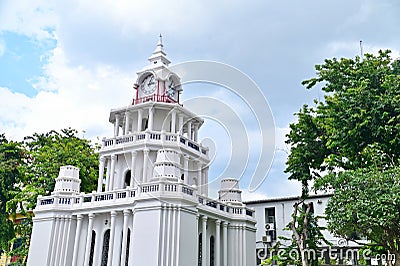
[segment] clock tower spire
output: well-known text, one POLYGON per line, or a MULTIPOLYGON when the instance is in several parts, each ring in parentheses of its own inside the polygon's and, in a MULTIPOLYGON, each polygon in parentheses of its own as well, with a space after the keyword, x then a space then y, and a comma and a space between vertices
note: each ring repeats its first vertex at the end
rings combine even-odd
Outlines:
POLYGON ((168 66, 170 63, 169 59, 166 56, 166 54, 163 49, 162 37, 161 33, 159 36, 159 40, 157 44, 156 48, 152 54, 148 59, 152 65, 158 65, 162 64, 166 66, 168 66))
POLYGON ((137 73, 138 77, 134 87, 136 90, 136 97, 133 101, 133 105, 151 101, 155 102, 174 103, 179 103, 179 95, 181 91, 180 78, 177 74, 171 71, 168 67, 171 62, 166 56, 166 55, 162 41, 162 36, 160 33, 156 48, 152 54, 148 59, 150 64, 137 73))

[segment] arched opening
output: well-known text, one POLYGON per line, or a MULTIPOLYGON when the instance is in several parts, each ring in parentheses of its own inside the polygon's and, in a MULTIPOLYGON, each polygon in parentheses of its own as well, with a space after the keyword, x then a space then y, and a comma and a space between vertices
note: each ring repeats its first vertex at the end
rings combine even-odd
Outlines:
POLYGON ((142 131, 145 131, 148 127, 148 119, 146 118, 145 117, 142 121, 142 131))
POLYGON ((131 174, 131 170, 128 170, 125 175, 124 184, 124 188, 127 188, 125 187, 130 186, 131 174))
POLYGON ((95 242, 96 234, 94 230, 92 231, 91 242, 90 249, 89 262, 89 266, 92 266, 93 264, 93 260, 94 252, 95 242))
POLYGON ((109 229, 104 232, 103 246, 102 251, 101 266, 107 266, 108 256, 109 247, 110 237, 110 229, 109 229))
POLYGON ((198 245, 198 266, 202 266, 202 233, 199 234, 198 245))
POLYGON ((210 266, 214 266, 215 264, 215 243, 214 236, 211 236, 210 239, 210 266))

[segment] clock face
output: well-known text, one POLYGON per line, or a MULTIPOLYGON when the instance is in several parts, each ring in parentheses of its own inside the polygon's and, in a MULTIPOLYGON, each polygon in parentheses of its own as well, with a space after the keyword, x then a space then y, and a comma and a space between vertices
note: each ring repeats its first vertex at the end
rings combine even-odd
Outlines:
POLYGON ((166 93, 166 95, 172 98, 175 96, 176 92, 176 86, 173 80, 171 79, 170 78, 167 82, 166 93))
POLYGON ((144 94, 152 94, 156 89, 156 81, 153 75, 149 75, 143 80, 140 86, 140 88, 144 94))

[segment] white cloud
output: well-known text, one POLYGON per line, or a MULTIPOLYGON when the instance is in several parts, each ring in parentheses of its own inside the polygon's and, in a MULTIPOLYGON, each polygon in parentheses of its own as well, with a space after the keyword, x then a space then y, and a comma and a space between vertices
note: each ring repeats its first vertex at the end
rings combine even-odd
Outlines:
POLYGON ((268 198, 266 194, 258 192, 250 192, 246 189, 242 190, 242 201, 249 201, 262 200, 268 198))
POLYGON ((93 138, 106 136, 112 130, 112 126, 107 123, 109 108, 129 105, 133 96, 133 90, 129 90, 133 81, 134 77, 130 77, 127 73, 122 73, 106 65, 99 65, 93 69, 78 67, 72 68, 67 65, 62 48, 57 47, 44 69, 46 74, 35 86, 39 93, 31 99, 20 93, 13 93, 9 90, 4 88, 0 89, 0 98, 8 100, 1 105, 0 116, 3 126, 12 137, 19 139, 35 132, 45 132, 53 129, 58 130, 63 128, 70 127, 86 132, 87 136, 93 138))
POLYGON ((0 31, 11 31, 40 39, 52 37, 49 30, 57 25, 57 19, 52 10, 51 1, 41 0, 29 0, 21 1, 5 0, 0 2, 0 31))

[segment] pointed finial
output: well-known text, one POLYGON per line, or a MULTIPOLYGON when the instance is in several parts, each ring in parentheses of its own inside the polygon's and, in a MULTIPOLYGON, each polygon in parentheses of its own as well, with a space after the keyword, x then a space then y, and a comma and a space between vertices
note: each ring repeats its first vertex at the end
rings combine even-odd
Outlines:
POLYGON ((159 39, 158 45, 159 44, 163 45, 162 44, 162 35, 160 32, 159 39))

